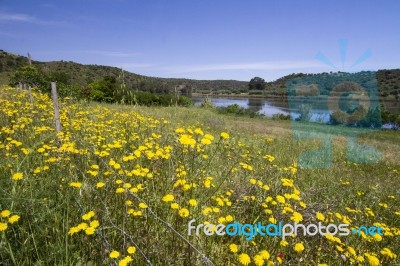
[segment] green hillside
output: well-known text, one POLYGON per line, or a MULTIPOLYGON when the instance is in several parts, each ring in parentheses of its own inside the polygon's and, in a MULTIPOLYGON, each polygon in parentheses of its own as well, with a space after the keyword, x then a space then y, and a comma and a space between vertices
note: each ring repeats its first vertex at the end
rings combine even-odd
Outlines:
MULTIPOLYGON (((125 71, 115 67, 96 65, 85 65, 69 61, 56 61, 46 62, 32 61, 32 64, 45 74, 55 74, 65 84, 73 84, 85 87, 92 82, 103 79, 106 76, 123 77, 125 85, 128 90, 136 90, 160 93, 166 93, 173 92, 176 86, 185 87, 196 93, 233 94, 247 93, 248 87, 248 82, 244 81, 230 80, 198 80, 178 78, 164 78, 150 77, 125 71)), ((400 69, 391 69, 387 70, 378 70, 376 73, 380 96, 387 97, 396 98, 400 97, 400 69)), ((0 50, 0 84, 8 84, 10 75, 19 68, 28 64, 28 58, 24 56, 16 55, 0 50)), ((286 82, 291 79, 295 78, 312 76, 315 80, 319 77, 323 78, 329 73, 308 74, 299 73, 287 75, 271 82, 266 82, 265 90, 264 94, 269 95, 286 96, 286 82)))
MULTIPOLYGON (((173 91, 175 86, 184 85, 191 87, 195 91, 229 90, 233 91, 237 90, 241 90, 245 91, 247 87, 247 82, 232 80, 199 80, 185 79, 165 78, 149 77, 125 71, 123 71, 125 84, 128 89, 132 89, 146 91, 163 93, 173 91)), ((69 61, 56 61, 46 62, 32 61, 32 64, 45 73, 57 72, 62 74, 63 81, 72 84, 77 84, 84 86, 94 81, 102 79, 105 76, 112 76, 117 77, 122 75, 122 69, 114 67, 95 65, 85 65, 69 61)), ((0 50, 0 84, 8 84, 9 76, 17 69, 28 64, 28 58, 24 56, 16 55, 0 50)))

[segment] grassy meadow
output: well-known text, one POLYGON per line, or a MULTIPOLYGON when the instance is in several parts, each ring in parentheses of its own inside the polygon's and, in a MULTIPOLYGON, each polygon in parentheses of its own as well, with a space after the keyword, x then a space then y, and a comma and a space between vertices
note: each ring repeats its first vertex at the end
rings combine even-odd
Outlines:
POLYGON ((398 131, 373 131, 362 134, 358 141, 378 148, 383 159, 377 163, 357 164, 347 161, 345 137, 335 137, 332 146, 333 167, 324 169, 301 169, 296 162, 301 152, 321 146, 319 139, 302 141, 293 139, 290 121, 220 115, 209 109, 174 107, 142 107, 80 102, 67 98, 60 100, 61 132, 57 133, 54 128, 53 104, 49 96, 34 92, 32 106, 27 92, 11 88, 1 88, 0 96, 0 265, 313 265, 400 265, 400 135, 398 131), (188 235, 188 221, 196 219, 195 224, 228 224, 235 221, 242 223, 297 223, 348 224, 351 229, 361 226, 381 226, 385 235, 313 236, 268 237, 256 236, 247 242, 246 236, 188 235))

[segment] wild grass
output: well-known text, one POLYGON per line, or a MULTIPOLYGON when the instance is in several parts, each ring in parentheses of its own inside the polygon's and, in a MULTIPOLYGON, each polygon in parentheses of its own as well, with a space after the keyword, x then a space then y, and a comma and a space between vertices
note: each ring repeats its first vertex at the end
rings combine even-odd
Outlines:
MULTIPOLYGON (((319 139, 298 140, 294 138, 292 124, 288 121, 220 115, 206 109, 174 107, 160 108, 99 104, 63 99, 60 105, 62 133, 55 133, 51 99, 46 95, 34 93, 34 106, 30 105, 28 93, 4 87, 0 92, 0 234, 0 261, 6 265, 239 265, 398 265, 400 245, 400 194, 398 186, 400 180, 399 133, 391 131, 361 132, 360 143, 376 146, 383 158, 377 163, 359 164, 348 162, 346 137, 334 136, 332 148, 332 167, 324 169, 302 169, 296 164, 301 152, 322 147, 319 139), (193 219, 196 223, 228 224, 235 221, 252 224, 259 221, 265 224, 281 221, 285 223, 348 223, 351 228, 374 225, 384 227, 383 238, 352 234, 335 238, 318 235, 289 237, 284 241, 279 237, 257 236, 247 242, 246 236, 188 235, 188 222, 193 219)), ((318 131, 326 130, 316 124, 298 130, 307 133, 311 126, 318 131)))

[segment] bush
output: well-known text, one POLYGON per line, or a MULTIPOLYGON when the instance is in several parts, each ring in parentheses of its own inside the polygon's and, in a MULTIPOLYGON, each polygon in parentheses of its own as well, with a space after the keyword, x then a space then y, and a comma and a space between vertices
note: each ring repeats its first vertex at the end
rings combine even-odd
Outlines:
POLYGON ((368 127, 377 128, 382 126, 383 120, 387 120, 388 117, 384 109, 382 109, 382 118, 381 115, 381 108, 378 106, 374 108, 369 108, 368 110, 362 105, 361 105, 350 112, 335 111, 330 117, 330 124, 336 125, 341 124, 349 126, 368 127))
POLYGON ((290 114, 285 115, 285 114, 280 113, 278 114, 274 114, 272 117, 273 120, 290 120, 291 118, 290 114))
POLYGON ((310 121, 312 114, 312 106, 308 104, 301 104, 299 107, 300 118, 299 116, 298 120, 303 121, 310 121))
POLYGON ((210 98, 207 97, 205 98, 204 99, 200 105, 200 107, 205 108, 215 108, 215 106, 212 102, 210 98))
POLYGON ((241 107, 239 105, 235 104, 225 107, 217 107, 217 109, 218 113, 223 114, 231 114, 243 116, 248 116, 252 118, 255 117, 260 116, 264 116, 255 111, 247 108, 241 107))
POLYGON ((188 97, 184 96, 180 96, 178 100, 178 104, 179 106, 190 107, 194 105, 194 103, 192 99, 188 97))
POLYGON ((168 94, 160 94, 147 92, 137 91, 139 92, 128 93, 124 100, 126 103, 148 106, 169 106, 177 104, 180 106, 188 107, 194 105, 193 101, 189 98, 185 96, 180 96, 178 99, 172 95, 168 94))
POLYGON ((251 90, 247 93, 249 93, 249 95, 263 95, 263 91, 261 90, 251 90))

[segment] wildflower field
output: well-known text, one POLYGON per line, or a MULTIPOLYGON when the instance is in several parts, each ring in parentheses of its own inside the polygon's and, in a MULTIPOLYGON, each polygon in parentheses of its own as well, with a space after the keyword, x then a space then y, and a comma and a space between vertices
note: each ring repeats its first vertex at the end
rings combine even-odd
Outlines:
POLYGON ((60 100, 61 133, 54 130, 53 104, 49 96, 34 92, 32 105, 27 92, 11 88, 1 88, 0 96, 0 265, 7 265, 400 265, 400 133, 392 131, 372 132, 360 138, 381 150, 383 160, 373 164, 354 164, 346 160, 346 142, 337 138, 333 150, 333 167, 325 169, 300 169, 296 163, 299 154, 305 149, 319 146, 318 140, 296 141, 290 135, 290 122, 222 116, 203 109, 175 107, 164 108, 111 105, 79 102, 66 98, 60 100), (243 224, 270 223, 346 223, 352 229, 362 226, 381 226, 384 235, 351 234, 343 237, 328 235, 278 237, 258 236, 246 241, 246 236, 188 235, 188 222, 194 218, 198 224, 226 224, 236 221, 243 224))

